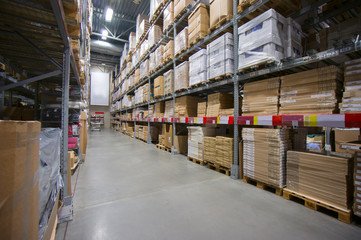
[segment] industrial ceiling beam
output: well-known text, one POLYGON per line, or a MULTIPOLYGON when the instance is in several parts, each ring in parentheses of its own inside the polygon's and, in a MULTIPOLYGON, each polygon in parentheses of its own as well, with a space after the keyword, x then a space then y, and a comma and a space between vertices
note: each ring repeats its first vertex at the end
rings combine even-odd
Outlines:
MULTIPOLYGON (((126 43, 128 43, 128 40, 123 39, 110 36, 105 37, 107 38, 118 41, 126 43)), ((103 35, 99 33, 93 32, 92 31, 92 35, 103 37, 103 35)))

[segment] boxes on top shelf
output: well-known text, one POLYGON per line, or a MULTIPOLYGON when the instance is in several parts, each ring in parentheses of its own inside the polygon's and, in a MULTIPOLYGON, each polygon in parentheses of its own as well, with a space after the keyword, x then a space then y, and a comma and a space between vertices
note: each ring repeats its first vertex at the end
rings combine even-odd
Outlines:
POLYGON ((330 66, 321 68, 288 75, 281 77, 280 104, 280 114, 312 114, 310 113, 319 114, 321 113, 326 114, 331 114, 337 112, 337 103, 339 102, 341 94, 343 76, 341 70, 335 66, 330 66))
POLYGON ((134 51, 136 46, 136 33, 132 32, 129 34, 129 51, 134 51))
POLYGON ((191 96, 184 96, 176 98, 175 107, 175 117, 197 117, 197 110, 198 102, 202 101, 202 98, 191 96))
POLYGON ((198 3, 195 9, 188 17, 188 48, 192 45, 197 42, 201 39, 208 35, 209 25, 209 6, 202 3, 198 3))
POLYGON ((144 40, 141 45, 140 48, 139 54, 139 58, 143 57, 145 55, 149 49, 149 47, 148 40, 144 40))
POLYGON ((210 28, 212 29, 219 26, 216 25, 223 25, 226 21, 231 19, 233 15, 233 1, 231 0, 210 0, 210 28))
POLYGON ((176 56, 182 52, 183 51, 187 49, 188 45, 188 27, 185 27, 181 32, 176 35, 175 40, 174 48, 174 52, 176 56))
POLYGON ((173 70, 170 70, 165 73, 164 73, 163 77, 164 75, 164 95, 167 95, 172 93, 173 91, 173 76, 174 78, 173 70))
POLYGON ((174 91, 178 91, 179 90, 188 88, 189 82, 189 62, 187 61, 185 61, 180 64, 181 65, 176 66, 174 74, 174 91))
POLYGON ((233 34, 227 33, 213 41, 207 45, 207 62, 208 69, 207 73, 208 75, 208 79, 211 79, 228 74, 232 74, 234 70, 233 69, 233 34))
POLYGON ((148 16, 142 15, 138 15, 137 20, 136 37, 137 44, 140 40, 141 36, 147 32, 150 26, 149 20, 148 16), (140 23, 138 22, 141 21, 140 23))
POLYGON ((340 112, 343 113, 361 113, 361 59, 358 59, 345 62, 344 70, 344 87, 345 89, 343 93, 342 103, 339 104, 340 112))
POLYGON ((287 46, 287 20, 273 9, 271 9, 244 24, 238 28, 239 40, 239 47, 238 51, 239 57, 239 70, 241 70, 254 65, 266 63, 269 61, 279 61, 284 58, 287 46))
POLYGON ((242 115, 278 115, 279 103, 279 90, 281 81, 279 77, 268 79, 252 82, 244 84, 243 93, 242 115))
POLYGON ((165 32, 172 23, 173 25, 174 19, 174 5, 173 1, 170 1, 170 2, 166 8, 164 9, 163 14, 163 32, 165 32))
POLYGON ((151 19, 157 16, 154 15, 156 11, 159 7, 163 1, 164 0, 150 0, 150 15, 149 19, 151 19))
POLYGON ((207 53, 206 49, 202 49, 197 52, 191 56, 189 58, 189 86, 192 86, 199 83, 207 81, 207 53))
POLYGON ((287 153, 287 189, 313 198, 319 201, 343 210, 348 210, 350 207, 352 192, 352 162, 350 158, 338 156, 328 156, 320 154, 303 152, 289 151, 287 153))
POLYGON ((177 15, 180 15, 185 8, 190 4, 194 3, 194 0, 174 0, 174 16, 175 18, 179 16, 177 15))

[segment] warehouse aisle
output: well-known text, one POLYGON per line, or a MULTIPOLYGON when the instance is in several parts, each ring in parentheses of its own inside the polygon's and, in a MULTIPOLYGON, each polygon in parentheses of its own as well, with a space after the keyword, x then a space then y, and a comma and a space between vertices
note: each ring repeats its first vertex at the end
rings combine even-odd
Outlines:
MULTIPOLYGON (((86 163, 81 166, 74 196, 74 219, 68 224, 58 225, 56 239, 148 239, 251 239, 359 239, 361 228, 343 223, 334 218, 308 209, 299 204, 286 200, 271 193, 259 189, 188 161, 184 156, 172 156, 168 153, 142 142, 114 132, 105 131, 89 133, 89 138, 86 163)), ((73 186, 76 179, 77 172, 73 177, 73 186)))

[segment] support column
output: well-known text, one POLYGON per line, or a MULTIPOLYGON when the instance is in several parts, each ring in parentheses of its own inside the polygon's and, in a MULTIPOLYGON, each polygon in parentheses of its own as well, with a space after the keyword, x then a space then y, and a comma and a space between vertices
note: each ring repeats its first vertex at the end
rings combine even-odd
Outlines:
MULTIPOLYGON (((5 95, 5 91, 3 90, 1 91, 0 92, 0 119, 2 119, 3 118, 4 110, 5 95)), ((0 78, 0 90, 4 85, 5 87, 5 79, 1 77, 0 78)))
POLYGON ((237 11, 237 0, 233 0, 233 31, 234 49, 233 53, 234 61, 234 70, 233 74, 234 88, 234 125, 234 131, 233 142, 234 146, 233 159, 233 163, 231 167, 231 176, 234 180, 239 178, 239 161, 238 163, 239 151, 238 142, 239 134, 237 121, 239 114, 239 89, 238 74, 237 76, 238 70, 238 32, 237 11))
POLYGON ((150 127, 149 111, 150 107, 150 98, 151 94, 149 93, 151 93, 150 88, 151 90, 151 80, 149 76, 148 79, 148 85, 149 83, 148 94, 149 98, 148 103, 148 114, 147 121, 148 127, 147 144, 151 144, 151 139, 150 132, 151 134, 150 127))
POLYGON ((39 120, 39 82, 36 82, 35 93, 34 100, 35 98, 34 105, 34 120, 39 120))
MULTIPOLYGON (((172 140, 172 144, 171 153, 174 154, 172 155, 177 154, 177 150, 174 145, 175 135, 176 127, 174 119, 175 119, 175 72, 176 66, 175 51, 175 47, 174 47, 173 48, 173 78, 172 83, 173 81, 172 91, 173 109, 173 121, 172 125, 173 129, 172 140)), ((173 28, 173 32, 174 46, 175 46, 175 38, 177 34, 176 26, 177 26, 175 22, 173 28)))

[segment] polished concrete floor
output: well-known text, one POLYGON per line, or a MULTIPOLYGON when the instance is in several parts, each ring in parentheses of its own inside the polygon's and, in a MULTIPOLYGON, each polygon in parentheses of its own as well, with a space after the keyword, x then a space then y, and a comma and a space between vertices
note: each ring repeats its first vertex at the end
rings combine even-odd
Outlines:
POLYGON ((353 225, 346 224, 326 215, 306 208, 300 204, 288 200, 226 176, 186 160, 185 156, 174 156, 155 147, 112 131, 94 132, 89 134, 88 147, 86 161, 72 177, 73 190, 78 176, 74 197, 74 221, 58 225, 56 239, 152 239, 156 240, 169 239, 281 239, 361 239, 361 228, 353 225))

